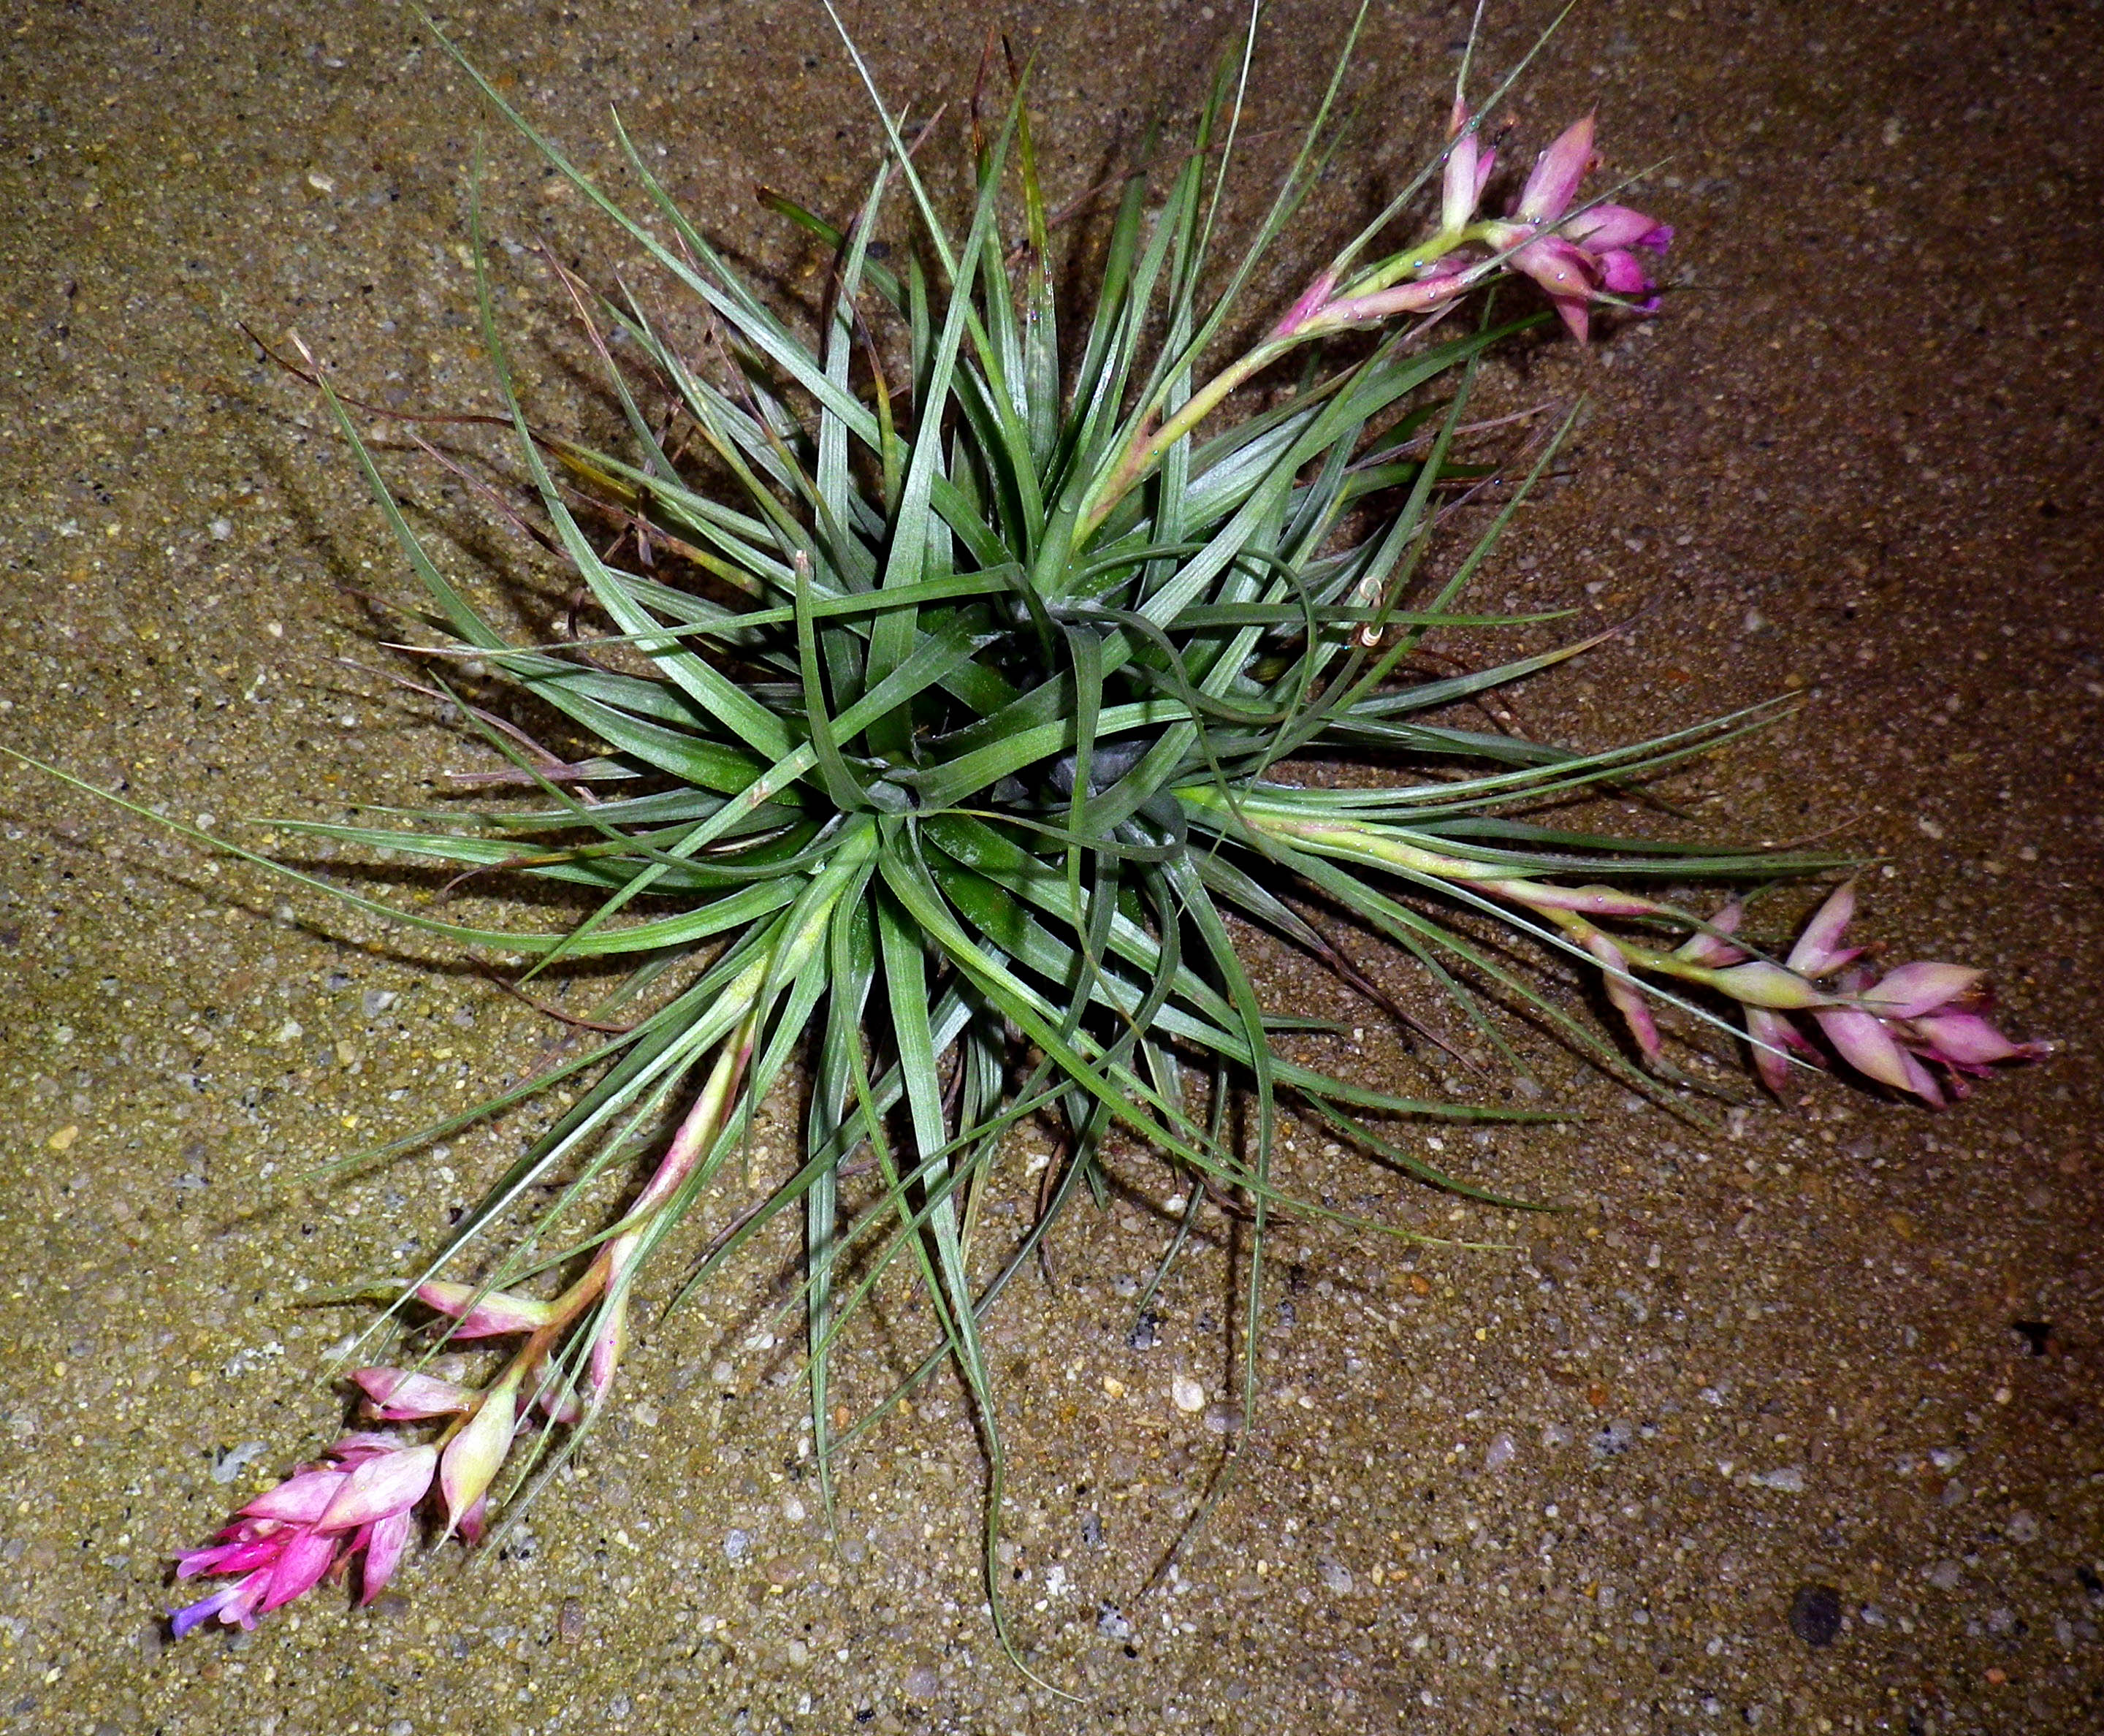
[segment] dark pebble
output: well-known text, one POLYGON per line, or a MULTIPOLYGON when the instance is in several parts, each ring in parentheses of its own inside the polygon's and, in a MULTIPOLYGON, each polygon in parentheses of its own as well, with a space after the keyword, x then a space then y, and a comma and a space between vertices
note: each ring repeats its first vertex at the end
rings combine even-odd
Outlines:
POLYGON ((1816 1649, 1830 1646, 1839 1634, 1842 1618, 1842 1604, 1839 1591, 1826 1585, 1807 1584, 1797 1588, 1789 1609, 1789 1622, 1793 1633, 1807 1645, 1816 1649))

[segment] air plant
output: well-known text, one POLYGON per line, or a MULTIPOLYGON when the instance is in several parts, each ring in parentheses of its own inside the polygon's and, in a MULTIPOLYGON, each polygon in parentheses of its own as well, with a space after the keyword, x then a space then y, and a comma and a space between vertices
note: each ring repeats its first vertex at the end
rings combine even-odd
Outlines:
POLYGON ((1594 150, 1589 118, 1549 146, 1506 216, 1479 214, 1493 166, 1476 110, 1457 99, 1445 148, 1243 349, 1249 295, 1326 158, 1348 49, 1268 212, 1231 258, 1216 224, 1233 164, 1247 41, 1212 86, 1186 153, 1126 177, 1081 319, 1056 306, 1053 226, 1022 96, 971 132, 974 199, 954 226, 871 84, 888 147, 858 210, 840 225, 769 194, 832 258, 818 329, 804 332, 739 278, 620 135, 654 223, 617 203, 467 67, 515 130, 692 298, 708 340, 683 348, 633 296, 601 296, 565 274, 631 432, 623 451, 591 450, 531 421, 517 397, 477 246, 484 337, 542 542, 568 566, 605 631, 553 644, 512 643, 441 569, 408 522, 325 369, 306 360, 430 604, 426 667, 468 656, 599 745, 562 753, 486 725, 535 805, 390 829, 297 822, 310 837, 586 890, 597 906, 567 932, 483 929, 379 906, 430 932, 530 966, 626 959, 649 1011, 585 1052, 419 1136, 442 1136, 568 1081, 583 1087, 389 1309, 431 1322, 427 1351, 354 1374, 372 1424, 261 1499, 181 1570, 229 1581, 176 1621, 249 1622, 363 1552, 366 1596, 386 1582, 427 1489, 449 1530, 477 1539, 494 1500, 530 1494, 606 1404, 646 1272, 747 1144, 760 1106, 801 1063, 806 1084, 801 1154, 764 1199, 685 1268, 684 1296, 774 1222, 800 1217, 807 1385, 821 1476, 840 1447, 946 1361, 974 1396, 1000 1509, 1001 1454, 983 1323, 1066 1209, 1095 1186, 1113 1130, 1151 1149, 1246 1220, 1245 1403, 1254 1407, 1267 1228, 1282 1207, 1378 1230, 1297 1197, 1280 1163, 1282 1114, 1314 1121, 1379 1165, 1478 1199, 1514 1203, 1433 1167, 1412 1142, 1413 1121, 1540 1119, 1540 1108, 1408 1098, 1307 1065, 1245 958, 1237 926, 1268 932, 1427 1032, 1435 1009, 1395 1007, 1303 911, 1319 899, 1405 953, 1482 1045, 1524 1073, 1500 1020, 1528 1015, 1611 1071, 1678 1101, 1652 1007, 1663 999, 1710 1021, 1743 1007, 1764 1078, 1815 1047, 1799 1013, 1868 1076, 1934 1101, 1928 1062, 1959 1069, 2018 1055, 1977 1012, 1977 974, 1940 965, 1844 976, 1831 909, 1784 962, 1738 937, 1739 904, 1705 918, 1638 887, 1806 872, 1824 859, 1560 830, 1515 812, 1648 779, 1772 717, 1767 705, 1633 745, 1582 753, 1463 725, 1450 709, 1583 649, 1582 644, 1437 680, 1411 675, 1429 631, 1509 623, 1456 605, 1558 449, 1549 439, 1436 584, 1427 559, 1457 484, 1482 477, 1460 454, 1482 359, 1549 316, 1482 292, 1531 278, 1580 340, 1595 305, 1641 303, 1670 230, 1624 205, 1577 199, 1594 150), (936 1324, 920 1368, 851 1429, 836 1429, 831 1370, 840 1335, 894 1265, 916 1281, 936 1324), (1032 1118, 1064 1135, 1033 1223, 996 1246, 976 1206, 1032 1118), (1526 974, 1500 931, 1597 968, 1647 1073, 1526 974), (649 1149, 653 1167, 615 1223, 578 1228, 592 1189, 649 1149), (1318 755, 1372 757, 1396 780, 1361 788, 1301 781, 1318 755), (1382 238, 1436 181, 1436 225, 1414 246, 1384 252, 1382 238), (431 1358, 468 1346, 506 1347, 479 1385, 431 1358), (554 1185, 555 1203, 516 1231, 529 1190, 554 1185), (910 238, 874 244, 903 209, 910 238), (1025 239, 1008 239, 1012 184, 1025 239))

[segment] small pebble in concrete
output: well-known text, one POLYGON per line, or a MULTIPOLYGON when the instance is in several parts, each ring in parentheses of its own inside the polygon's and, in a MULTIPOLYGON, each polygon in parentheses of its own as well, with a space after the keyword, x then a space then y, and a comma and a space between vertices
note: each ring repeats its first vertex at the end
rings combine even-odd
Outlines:
POLYGON ((1348 1593, 1353 1589, 1353 1577, 1348 1569, 1334 1560, 1325 1559, 1318 1563, 1318 1573, 1323 1584, 1330 1591, 1340 1595, 1348 1593))
POLYGON ((741 1528, 733 1528, 725 1533, 723 1546, 725 1557, 733 1564, 741 1563, 747 1558, 750 1550, 751 1539, 749 1533, 741 1528))
POLYGON ((903 1691, 909 1698, 924 1701, 933 1698, 938 1689, 939 1681, 935 1671, 927 1664, 920 1664, 909 1670, 904 1680, 903 1691))
POLYGON ((1808 1646, 1819 1649, 1832 1645, 1841 1631, 1842 1604, 1839 1591, 1824 1584, 1808 1583, 1797 1588, 1789 1609, 1788 1622, 1794 1634, 1808 1646))
POLYGON ((1172 1381, 1171 1394, 1173 1401, 1178 1409, 1187 1413, 1195 1414, 1205 1409, 1208 1401, 1208 1395, 1203 1384, 1188 1376, 1178 1374, 1172 1381))

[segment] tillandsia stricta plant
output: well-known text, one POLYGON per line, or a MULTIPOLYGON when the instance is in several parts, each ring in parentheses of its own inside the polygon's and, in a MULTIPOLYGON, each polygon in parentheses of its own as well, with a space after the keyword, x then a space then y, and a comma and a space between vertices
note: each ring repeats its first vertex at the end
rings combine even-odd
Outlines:
POLYGON ((477 246, 484 340, 529 498, 508 511, 570 569, 605 630, 551 645, 510 642, 419 542, 325 370, 301 348, 429 601, 426 667, 471 657, 594 744, 559 753, 466 704, 534 805, 385 829, 305 823, 297 830, 346 844, 582 889, 599 902, 566 932, 478 929, 314 886, 540 973, 564 961, 628 960, 643 1015, 587 1051, 395 1147, 396 1154, 572 1081, 582 1089, 420 1272, 401 1274, 387 1317, 428 1320, 424 1349, 354 1373, 368 1423, 256 1502, 179 1571, 221 1582, 174 1622, 249 1624, 360 1556, 368 1600, 394 1572, 420 1506, 471 1542, 563 1461, 607 1403, 647 1270, 742 1150, 765 1099, 800 1062, 806 1089, 800 1158, 683 1272, 687 1295, 772 1223, 800 1219, 806 1378, 818 1469, 946 1361, 970 1391, 991 1470, 986 1565, 997 1625, 1002 1456, 982 1323, 1067 1208, 1101 1183, 1104 1140, 1118 1129, 1187 1173, 1186 1232, 1210 1199, 1245 1220, 1244 1413, 1254 1415, 1267 1229, 1278 1210, 1380 1230, 1301 1198, 1277 1161, 1289 1107, 1392 1171, 1487 1202, 1517 1203, 1432 1166, 1412 1141, 1414 1119, 1538 1120, 1540 1107, 1411 1099, 1305 1065, 1237 944, 1238 926, 1269 932, 1436 1040, 1439 1008, 1523 1074, 1500 1019, 1529 1015, 1614 1073, 1679 1100, 1652 1006, 1664 999, 1715 1025, 1741 1008, 1762 1077, 1831 1051, 1868 1077, 1932 1103, 1969 1072, 2029 1053, 1986 1022, 1976 971, 1920 962, 1877 976, 1839 944, 1852 895, 1839 891, 1783 960, 1739 937, 1740 903, 1698 916, 1643 886, 1766 881, 1831 860, 1560 829, 1522 812, 1645 779, 1765 721, 1767 706, 1635 744, 1581 753, 1456 724, 1446 709, 1571 655, 1583 645, 1433 680, 1415 674, 1428 631, 1505 624, 1456 605, 1557 449, 1546 439, 1436 583, 1428 559, 1447 503, 1483 479, 1459 456, 1481 359, 1549 314, 1492 312, 1496 285, 1531 279, 1580 341, 1599 303, 1644 311, 1669 230, 1629 206, 1579 198, 1594 147, 1589 118, 1544 150, 1503 216, 1484 216, 1492 152, 1463 82, 1442 149, 1277 317, 1250 319, 1248 297, 1329 155, 1349 44, 1269 209, 1230 257, 1220 243, 1253 31, 1224 62, 1184 153, 1126 178, 1078 319, 1056 306, 1053 228, 1023 96, 970 127, 972 199, 953 225, 871 84, 887 145, 858 209, 838 225, 770 194, 832 257, 817 330, 800 332, 733 271, 620 135, 651 222, 604 193, 468 66, 488 100, 695 302, 707 341, 685 349, 635 296, 603 296, 564 273, 631 434, 623 451, 591 450, 531 419, 516 395, 477 246), (921 1362, 855 1423, 835 1419, 840 1338, 893 1269, 916 1283, 936 1324, 921 1362), (1596 966, 1641 1066, 1529 979, 1501 933, 1596 966), (1029 1227, 1002 1240, 978 1209, 1028 1118, 1063 1131, 1029 1227), (1415 960, 1436 1006, 1396 1006, 1302 911, 1322 901, 1415 960), (1397 769, 1379 788, 1321 788, 1293 768, 1340 752, 1397 769), (649 1153, 649 1178, 610 1225, 588 1221, 592 1189, 649 1153), (1433 226, 1400 251, 1383 239, 1435 185, 1433 226), (555 1204, 517 1229, 530 1190, 553 1187, 555 1204))

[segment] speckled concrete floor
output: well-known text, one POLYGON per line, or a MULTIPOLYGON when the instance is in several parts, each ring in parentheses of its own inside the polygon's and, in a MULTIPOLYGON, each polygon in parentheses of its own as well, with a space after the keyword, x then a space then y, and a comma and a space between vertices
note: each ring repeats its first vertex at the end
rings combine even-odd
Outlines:
MULTIPOLYGON (((1529 142, 1595 100, 1614 170, 1668 159, 1649 185, 1691 288, 1656 326, 1508 364, 1500 390, 1596 395, 1570 483, 1514 533, 1491 596, 1646 614, 1634 634, 1522 697, 1531 727, 1598 743, 1795 688, 1806 711, 1703 774, 1714 817, 1754 837, 1827 831, 1880 852, 1868 926, 1904 950, 1990 966, 2014 1026, 2060 1039, 2058 1055, 1939 1118, 1821 1082, 1709 1138, 1574 1078, 1588 1122, 1451 1152, 1475 1173, 1580 1208, 1524 1222, 1403 1195, 1308 1149, 1303 1181, 1517 1252, 1395 1253, 1295 1234, 1267 1307, 1268 1401, 1240 1477, 1168 1582, 1140 1595, 1222 1444, 1168 1397, 1175 1375, 1222 1385, 1227 1263, 1210 1248, 1170 1287, 1154 1349, 1128 1348, 1124 1296, 1161 1246, 1139 1160, 1131 1200, 1077 1233, 1001 1329, 1015 1464, 1011 1596, 1034 1666, 1080 1700, 1037 1692, 998 1658, 974 1564, 981 1466, 953 1397, 936 1397, 845 1466, 839 1551, 826 1547, 797 1453, 799 1404, 749 1292, 675 1319, 634 1357, 627 1407, 510 1559, 471 1573, 427 1557, 371 1613, 324 1595, 243 1636, 163 1647, 166 1563, 339 1420, 314 1370, 351 1314, 298 1306, 300 1289, 391 1266, 466 1199, 516 1134, 461 1139, 435 1174, 288 1186, 304 1165, 427 1119, 542 1051, 548 1029, 468 975, 14 770, 0 773, 0 1077, 13 1111, 0 1158, 0 1727, 25 1731, 1109 1730, 2079 1732, 2104 1728, 2104 1511, 2096 1053, 2104 608, 2098 604, 2102 16, 2094 4, 1593 4, 1552 47, 1514 109, 1529 142)), ((412 16, 390 6, 31 4, 9 12, 0 132, 7 295, 0 464, 16 505, 0 523, 0 738, 183 815, 340 814, 352 800, 412 801, 466 750, 390 688, 361 591, 404 594, 370 508, 300 390, 261 367, 234 322, 301 329, 370 395, 402 408, 475 399, 462 190, 477 114, 412 16)), ((749 199, 756 176, 838 209, 871 154, 872 128, 815 8, 707 3, 476 7, 466 41, 533 112, 595 164, 615 100, 704 223, 793 292, 813 269, 749 199)), ((1066 189, 1099 175, 1157 100, 1185 99, 1226 20, 1208 6, 1133 3, 849 11, 886 89, 924 111, 965 89, 989 20, 1039 52, 1047 163, 1066 189)), ((1464 10, 1377 5, 1356 85, 1369 124, 1322 207, 1338 224, 1431 136, 1464 10)), ((1261 121, 1304 112, 1341 13, 1282 6, 1264 31, 1261 121)), ((488 198, 500 239, 591 235, 573 204, 498 142, 488 198)), ((1515 50, 1539 9, 1499 4, 1489 60, 1515 50)), ((555 320, 520 264, 521 322, 555 320)))

